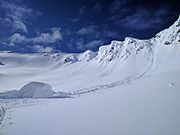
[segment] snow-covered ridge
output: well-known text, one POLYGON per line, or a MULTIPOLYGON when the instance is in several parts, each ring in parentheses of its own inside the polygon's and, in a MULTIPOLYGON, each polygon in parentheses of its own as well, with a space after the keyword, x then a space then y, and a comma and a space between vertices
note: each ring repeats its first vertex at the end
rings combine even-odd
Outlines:
POLYGON ((149 42, 144 40, 140 40, 132 38, 125 38, 125 41, 122 42, 118 41, 112 41, 110 45, 100 47, 97 58, 101 61, 104 60, 108 61, 112 61, 114 59, 118 59, 118 58, 123 60, 127 59, 130 55, 137 55, 141 52, 145 51, 146 50, 147 52, 151 50, 151 45, 153 45, 149 42))
POLYGON ((156 34, 155 37, 154 36, 151 40, 151 42, 155 44, 157 43, 166 45, 170 45, 170 44, 174 43, 176 44, 180 42, 180 15, 177 21, 176 20, 174 24, 167 29, 164 30, 156 34))

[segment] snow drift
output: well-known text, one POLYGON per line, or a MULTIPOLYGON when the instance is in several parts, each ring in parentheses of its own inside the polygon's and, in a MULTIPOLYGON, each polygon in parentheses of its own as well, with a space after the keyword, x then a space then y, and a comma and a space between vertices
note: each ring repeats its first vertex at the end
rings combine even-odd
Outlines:
POLYGON ((41 98, 52 97, 54 92, 49 84, 44 83, 40 82, 33 82, 26 84, 24 87, 19 90, 17 96, 21 98, 41 98))

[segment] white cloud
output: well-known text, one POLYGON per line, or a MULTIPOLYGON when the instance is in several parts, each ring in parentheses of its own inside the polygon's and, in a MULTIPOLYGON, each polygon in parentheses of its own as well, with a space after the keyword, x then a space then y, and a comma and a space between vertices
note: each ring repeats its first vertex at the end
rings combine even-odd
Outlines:
POLYGON ((51 47, 46 47, 39 45, 35 45, 34 47, 33 45, 33 50, 37 52, 48 52, 46 53, 51 52, 53 51, 53 48, 51 47))
POLYGON ((51 28, 51 32, 49 33, 42 33, 38 36, 30 39, 29 40, 36 44, 40 44, 38 43, 45 44, 54 43, 59 41, 62 40, 62 36, 60 32, 60 28, 51 28))
POLYGON ((46 33, 41 33, 39 36, 35 37, 29 38, 19 33, 16 33, 14 34, 10 37, 9 38, 10 45, 13 45, 19 43, 17 44, 22 43, 38 44, 45 44, 43 45, 47 44, 45 45, 49 44, 56 43, 61 40, 62 40, 62 37, 60 32, 60 28, 54 28, 56 27, 52 28, 51 28, 50 32, 46 33))
POLYGON ((15 45, 16 43, 20 43, 26 40, 26 37, 18 33, 13 34, 10 38, 9 37, 10 45, 15 45))

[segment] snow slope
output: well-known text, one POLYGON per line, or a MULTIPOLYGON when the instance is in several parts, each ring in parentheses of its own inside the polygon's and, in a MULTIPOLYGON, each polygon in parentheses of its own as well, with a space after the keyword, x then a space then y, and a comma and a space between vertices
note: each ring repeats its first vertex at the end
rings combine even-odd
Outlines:
POLYGON ((180 92, 180 16, 177 21, 171 26, 155 35, 152 39, 140 40, 128 37, 123 41, 112 41, 111 44, 100 47, 98 52, 87 51, 80 54, 68 54, 62 53, 50 54, 28 54, 6 53, 0 53, 0 60, 4 65, 0 67, 0 91, 19 89, 26 84, 33 81, 37 81, 50 84, 55 91, 71 92, 80 96, 70 99, 60 99, 44 100, 40 103, 32 104, 28 102, 25 106, 23 103, 25 99, 20 101, 20 105, 14 105, 7 110, 3 126, 0 133, 10 135, 30 135, 34 134, 43 135, 69 135, 73 134, 84 135, 117 135, 121 134, 126 135, 161 135, 179 135, 180 131, 180 100, 179 98, 180 92), (100 93, 82 95, 90 92, 100 93))
POLYGON ((179 89, 180 87, 180 76, 177 76, 177 73, 180 73, 180 67, 175 70, 166 72, 166 74, 163 73, 150 76, 151 77, 144 78, 130 85, 125 85, 118 87, 111 88, 103 92, 83 96, 78 98, 66 99, 59 99, 47 100, 31 105, 31 104, 15 106, 7 111, 5 119, 4 126, 1 130, 2 135, 30 135, 34 134, 41 135, 95 135, 144 135, 179 135, 180 131, 180 101, 179 97, 180 93, 179 89), (172 81, 175 85, 170 87, 169 85, 172 81))

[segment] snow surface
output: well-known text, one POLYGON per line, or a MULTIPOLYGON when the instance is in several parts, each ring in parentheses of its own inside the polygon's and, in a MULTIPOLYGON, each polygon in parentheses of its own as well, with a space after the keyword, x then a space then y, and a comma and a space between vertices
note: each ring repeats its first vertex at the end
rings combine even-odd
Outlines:
POLYGON ((24 85, 34 81, 47 83, 51 85, 56 92, 61 91, 67 93, 74 93, 74 98, 66 99, 43 99, 39 102, 36 100, 29 99, 3 100, 7 104, 8 108, 4 118, 0 133, 4 135, 30 135, 34 134, 41 135, 69 135, 73 134, 84 135, 159 135, 179 135, 180 131, 180 78, 180 17, 173 25, 157 34, 153 38, 145 40, 140 40, 128 37, 123 41, 112 41, 111 44, 100 47, 98 52, 93 52, 89 51, 79 54, 71 54, 59 53, 53 54, 49 53, 45 54, 28 54, 6 53, 0 53, 0 61, 5 65, 0 67, 0 91, 3 92, 16 89, 20 89, 24 85))
POLYGON ((179 81, 180 77, 176 75, 180 70, 176 68, 176 70, 169 72, 151 76, 147 78, 144 78, 130 85, 126 85, 119 87, 111 88, 103 92, 82 96, 78 98, 66 99, 47 100, 31 105, 27 104, 20 105, 12 108, 7 111, 4 124, 4 128, 0 129, 3 135, 30 135, 34 134, 43 135, 72 135, 70 134, 79 135, 117 135, 121 134, 126 135, 175 135, 179 135, 180 131, 180 107, 179 100, 180 90, 179 92, 180 85, 179 81), (177 85, 173 87, 167 86, 169 82, 173 82, 177 85))

